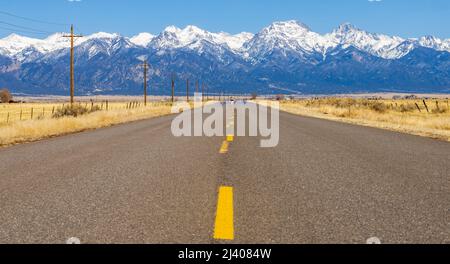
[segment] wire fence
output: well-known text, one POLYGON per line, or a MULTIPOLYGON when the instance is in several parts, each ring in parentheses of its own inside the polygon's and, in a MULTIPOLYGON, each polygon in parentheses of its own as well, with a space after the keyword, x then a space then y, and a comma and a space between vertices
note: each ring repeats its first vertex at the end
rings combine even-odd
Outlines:
MULTIPOLYGON (((18 104, 0 104, 0 125, 3 126, 17 122, 35 120, 40 120, 54 118, 57 111, 71 105, 68 103, 20 103, 18 104)), ((144 103, 136 101, 126 102, 113 102, 103 101, 101 102, 91 102, 75 103, 76 106, 82 107, 89 111, 95 110, 95 112, 99 111, 130 110, 145 107, 144 103)))

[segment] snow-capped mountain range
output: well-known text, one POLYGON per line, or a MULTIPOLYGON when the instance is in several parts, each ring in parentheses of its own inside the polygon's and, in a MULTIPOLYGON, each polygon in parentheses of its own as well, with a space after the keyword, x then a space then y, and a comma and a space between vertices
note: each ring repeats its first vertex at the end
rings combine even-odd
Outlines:
MULTIPOLYGON (((214 90, 274 92, 338 92, 382 90, 423 90, 450 91, 450 60, 450 39, 443 39, 427 36, 417 39, 409 39, 366 32, 350 24, 343 24, 328 34, 318 34, 304 24, 296 21, 274 22, 256 34, 244 32, 234 35, 223 32, 213 33, 191 25, 181 29, 171 25, 158 35, 142 33, 130 38, 115 34, 101 32, 76 39, 76 50, 77 81, 81 93, 121 93, 136 92, 140 89, 141 75, 139 65, 142 58, 148 58, 152 65, 151 78, 157 93, 163 93, 167 76, 174 72, 181 78, 202 79, 214 90), (415 75, 414 84, 406 76, 415 75)), ((67 88, 67 67, 69 39, 62 36, 66 33, 56 33, 44 39, 34 39, 13 34, 0 40, 0 86, 17 87, 17 92, 38 93, 63 93, 67 88)))

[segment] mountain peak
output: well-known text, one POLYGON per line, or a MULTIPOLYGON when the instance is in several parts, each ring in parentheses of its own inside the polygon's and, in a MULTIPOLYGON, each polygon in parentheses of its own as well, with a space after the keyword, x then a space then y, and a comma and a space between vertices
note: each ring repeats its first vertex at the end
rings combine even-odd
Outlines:
POLYGON ((193 33, 203 33, 206 31, 196 26, 193 25, 189 25, 187 26, 182 30, 185 31, 193 33))
POLYGON ((335 29, 333 33, 338 33, 343 34, 351 32, 359 31, 363 31, 352 24, 347 22, 344 22, 346 23, 342 23, 337 29, 335 29))
POLYGON ((429 41, 438 41, 439 39, 431 35, 427 35, 422 37, 421 36, 420 40, 429 41))
POLYGON ((4 40, 6 40, 19 38, 23 37, 15 33, 13 33, 9 35, 6 37, 2 39, 4 40))
POLYGON ((121 36, 115 33, 97 32, 99 33, 95 33, 88 36, 87 38, 92 39, 96 39, 94 38, 101 39, 112 39, 121 36))
POLYGON ((148 46, 148 45, 155 37, 155 36, 149 33, 143 32, 145 33, 140 33, 137 35, 130 38, 130 40, 133 44, 144 47, 148 46))
POLYGON ((303 38, 308 35, 312 33, 309 28, 309 27, 302 23, 298 21, 294 20, 287 21, 283 21, 275 22, 261 30, 257 35, 257 39, 262 39, 254 41, 266 41, 273 42, 279 40, 290 42, 290 40, 297 40, 303 38))
POLYGON ((164 29, 163 34, 164 32, 173 33, 177 33, 181 31, 181 29, 173 25, 169 26, 168 26, 164 29))
POLYGON ((280 21, 272 23, 269 27, 265 29, 271 30, 289 32, 294 32, 292 31, 298 32, 300 31, 305 32, 309 32, 310 28, 305 24, 296 20, 290 20, 286 21, 280 21))
POLYGON ((13 33, 11 34, 1 40, 5 41, 28 42, 34 42, 39 40, 19 35, 15 33, 13 33))
POLYGON ((175 35, 179 37, 181 36, 184 38, 188 37, 189 36, 201 35, 202 36, 207 34, 210 33, 198 27, 193 25, 189 25, 182 29, 172 25, 165 28, 162 34, 166 34, 168 33, 172 35, 175 35))

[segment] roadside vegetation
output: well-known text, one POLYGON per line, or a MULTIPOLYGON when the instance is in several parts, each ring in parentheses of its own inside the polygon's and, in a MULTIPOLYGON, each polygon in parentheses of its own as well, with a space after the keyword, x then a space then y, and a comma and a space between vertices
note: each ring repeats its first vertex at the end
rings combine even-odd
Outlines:
POLYGON ((112 103, 102 102, 97 103, 86 102, 82 103, 77 103, 72 106, 68 104, 42 103, 32 103, 0 104, 0 146, 4 146, 21 143, 34 141, 46 138, 89 130, 138 120, 167 115, 171 112, 171 103, 165 102, 152 102, 145 106, 141 103, 135 102, 116 102, 112 103))
POLYGON ((8 102, 12 101, 12 96, 9 90, 5 88, 1 88, 3 89, 0 89, 0 103, 10 103, 8 102))
POLYGON ((380 128, 417 135, 430 137, 450 141, 450 108, 448 99, 419 99, 415 98, 409 99, 364 99, 342 98, 317 98, 315 99, 289 100, 284 100, 280 102, 280 106, 281 110, 295 114, 315 117, 380 128))

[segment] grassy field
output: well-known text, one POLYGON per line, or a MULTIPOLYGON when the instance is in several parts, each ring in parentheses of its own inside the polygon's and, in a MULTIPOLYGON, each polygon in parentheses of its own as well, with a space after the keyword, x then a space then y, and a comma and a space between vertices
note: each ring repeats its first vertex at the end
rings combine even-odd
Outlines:
POLYGON ((76 117, 70 116, 55 118, 55 114, 64 107, 68 107, 67 103, 32 103, 10 104, 0 104, 0 146, 6 146, 21 143, 34 141, 46 138, 98 128, 105 127, 117 124, 170 114, 171 110, 171 103, 163 102, 154 102, 150 103, 145 107, 142 103, 112 102, 109 103, 103 102, 96 103, 84 102, 75 104, 78 106, 89 110, 95 108, 94 112, 76 117))
MULTIPOLYGON (((0 126, 5 125, 19 121, 35 120, 39 120, 52 118, 55 112, 59 108, 63 107, 68 106, 68 103, 62 103, 41 102, 37 103, 28 103, 6 104, 0 104, 0 126)), ((89 102, 76 103, 76 105, 82 106, 88 109, 93 108, 98 108, 101 110, 123 110, 129 108, 130 103, 126 102, 97 102, 93 103, 89 102)), ((142 107, 142 104, 138 105, 142 107)))
POLYGON ((424 101, 421 99, 402 99, 396 100, 382 99, 376 100, 344 98, 324 98, 320 99, 308 99, 288 101, 282 101, 280 105, 281 110, 296 114, 321 118, 387 129, 400 132, 429 137, 450 141, 450 108, 448 99, 429 99, 424 101))

